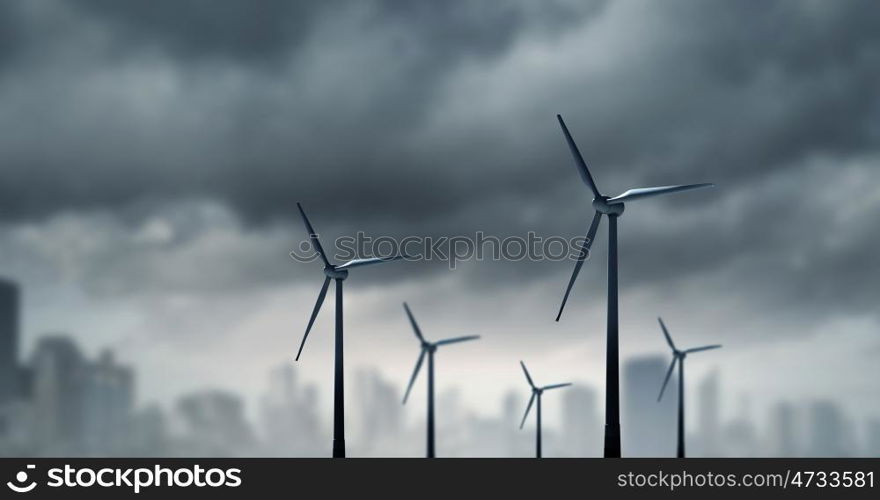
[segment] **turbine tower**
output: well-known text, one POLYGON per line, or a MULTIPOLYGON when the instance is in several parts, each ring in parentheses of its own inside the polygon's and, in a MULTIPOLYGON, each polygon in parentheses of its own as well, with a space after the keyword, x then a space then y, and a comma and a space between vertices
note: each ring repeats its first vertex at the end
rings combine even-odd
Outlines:
POLYGON ((714 349, 722 347, 721 345, 711 345, 683 350, 678 350, 675 346, 669 333, 662 319, 658 317, 658 320, 665 338, 673 353, 673 358, 666 375, 658 397, 658 402, 661 400, 674 368, 677 362, 679 367, 679 373, 678 382, 679 386, 678 417, 677 458, 685 458, 684 405, 684 362, 687 355, 693 353, 714 349))
POLYGON ((544 391, 549 390, 566 387, 573 384, 567 383, 554 384, 541 387, 536 387, 523 361, 519 361, 528 383, 532 390, 532 394, 530 398, 519 429, 522 429, 534 402, 537 398, 536 419, 537 419, 536 428, 536 458, 542 458, 542 396, 544 391))
POLYGON ((399 259, 402 255, 359 259, 354 259, 339 265, 332 264, 320 243, 317 234, 314 230, 301 205, 296 203, 309 235, 312 244, 319 254, 324 264, 325 278, 296 357, 298 362, 307 338, 324 301, 331 280, 335 280, 335 346, 334 391, 333 444, 332 451, 333 458, 345 458, 344 421, 344 373, 343 350, 343 281, 348 277, 349 269, 399 259))
POLYGON ((561 116, 556 115, 564 134, 578 171, 583 181, 591 191, 593 196, 592 205, 595 212, 566 290, 556 320, 559 320, 573 285, 589 252, 602 216, 606 215, 609 221, 608 254, 606 369, 606 401, 604 457, 621 457, 619 410, 619 362, 618 339, 618 301, 617 220, 624 211, 625 202, 666 194, 713 186, 713 184, 694 184, 630 189, 615 197, 608 197, 601 194, 596 185, 585 162, 580 153, 561 116))
POLYGON ((446 339, 431 343, 425 339, 416 321, 407 304, 404 302, 403 306, 411 324, 415 335, 421 344, 421 351, 412 374, 402 404, 406 404, 409 395, 426 356, 428 357, 427 423, 427 458, 435 458, 434 395, 434 354, 439 346, 452 344, 472 340, 479 339, 479 336, 465 336, 446 339))

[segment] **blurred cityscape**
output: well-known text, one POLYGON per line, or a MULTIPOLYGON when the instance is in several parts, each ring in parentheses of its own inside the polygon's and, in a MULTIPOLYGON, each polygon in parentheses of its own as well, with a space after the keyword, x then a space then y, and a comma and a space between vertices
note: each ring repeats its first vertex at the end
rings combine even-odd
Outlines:
MULTIPOLYGON (((316 386, 303 383, 291 363, 270 372, 268 391, 260 400, 256 422, 248 421, 244 398, 224 390, 207 390, 181 395, 170 408, 136 405, 135 391, 137 378, 132 368, 118 363, 110 350, 88 360, 70 335, 48 335, 39 339, 27 362, 21 363, 18 357, 20 294, 17 284, 0 279, 0 456, 328 456, 330 440, 329 415, 318 415, 319 395, 316 386)), ((864 423, 856 422, 831 401, 778 401, 764 420, 753 416, 745 400, 736 418, 722 419, 720 408, 721 378, 717 371, 697 381, 688 404, 696 406, 696 418, 688 422, 688 455, 715 457, 880 456, 880 417, 864 423)), ((528 394, 524 391, 510 391, 503 396, 496 416, 476 416, 464 407, 459 393, 454 390, 438 394, 438 455, 447 456, 530 457, 534 451, 534 431, 530 424, 520 431, 519 424, 528 394)), ((408 424, 401 403, 401 388, 374 370, 359 370, 349 386, 355 398, 346 435, 351 456, 422 456, 424 448, 424 426, 420 419, 408 424)), ((623 364, 622 391, 623 452, 625 456, 662 457, 675 455, 677 384, 673 379, 663 402, 657 403, 657 392, 669 360, 660 354, 629 359, 623 364)), ((601 456, 603 434, 602 401, 596 389, 580 384, 562 392, 562 414, 557 427, 545 429, 545 456, 574 457, 601 456)))

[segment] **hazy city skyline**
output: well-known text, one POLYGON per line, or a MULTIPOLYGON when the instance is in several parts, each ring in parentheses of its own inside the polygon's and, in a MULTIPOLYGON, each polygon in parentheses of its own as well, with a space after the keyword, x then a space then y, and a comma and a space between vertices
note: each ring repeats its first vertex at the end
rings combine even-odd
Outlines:
MULTIPOLYGON (((158 374, 136 372, 115 360, 112 350, 104 350, 91 360, 70 335, 42 335, 32 356, 16 366, 19 390, 0 404, 0 456, 34 455, 103 456, 328 456, 330 399, 303 377, 303 370, 288 362, 267 370, 260 392, 249 397, 221 387, 211 386, 181 393, 166 405, 136 401, 137 384, 158 374)), ((739 407, 725 418, 719 410, 720 394, 725 388, 716 369, 698 379, 694 390, 686 389, 695 409, 688 412, 694 424, 687 428, 692 456, 876 456, 880 451, 880 415, 869 419, 855 418, 834 402, 825 399, 781 400, 768 407, 752 409, 745 394, 739 407)), ((519 419, 530 393, 520 389, 503 389, 494 396, 489 412, 476 413, 462 404, 460 384, 450 384, 438 393, 438 456, 533 456, 534 421, 519 430, 519 419)), ((399 402, 405 385, 374 368, 359 368, 347 379, 354 392, 348 414, 351 456, 424 456, 424 411, 410 411, 399 402)), ((654 394, 665 373, 667 357, 656 353, 622 360, 622 400, 623 448, 625 456, 659 457, 674 455, 677 385, 673 377, 668 399, 657 403, 654 394)), ((578 383, 562 392, 551 408, 561 414, 547 419, 544 428, 544 456, 600 456, 603 448, 600 391, 590 384, 578 383)), ((14 285, 6 281, 6 302, 16 302, 14 285)), ((0 301, 3 322, 16 311, 0 301)))

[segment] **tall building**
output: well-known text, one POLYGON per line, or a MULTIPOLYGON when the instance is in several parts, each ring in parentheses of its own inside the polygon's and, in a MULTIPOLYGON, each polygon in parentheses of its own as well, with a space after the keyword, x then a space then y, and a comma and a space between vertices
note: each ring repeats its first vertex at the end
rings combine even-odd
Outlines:
POLYGON ((736 416, 725 424, 723 431, 723 457, 750 457, 759 456, 762 452, 761 445, 755 421, 751 413, 751 400, 747 394, 741 394, 739 405, 736 416))
MULTIPOLYGON (((394 384, 383 378, 380 372, 375 369, 359 369, 354 382, 356 405, 360 423, 358 436, 358 440, 367 454, 387 456, 394 453, 399 447, 403 425, 403 407, 401 403, 401 395, 394 384)), ((422 401, 417 400, 412 402, 420 408, 422 401)))
POLYGON ((794 457, 799 455, 798 447, 800 426, 797 417, 797 413, 794 405, 786 401, 780 401, 774 405, 771 411, 770 422, 770 435, 768 440, 771 447, 770 454, 775 457, 794 457))
POLYGON ((208 456, 241 456, 251 453, 255 444, 255 438, 244 414, 244 403, 236 394, 219 390, 205 390, 192 393, 180 398, 177 403, 178 414, 182 419, 185 432, 179 441, 182 445, 181 453, 208 456))
POLYGON ((134 377, 131 369, 116 363, 111 351, 105 350, 94 363, 89 363, 86 368, 83 389, 83 427, 85 452, 90 455, 104 456, 125 454, 130 443, 131 425, 134 400, 134 377))
POLYGON ((838 457, 857 456, 856 451, 852 449, 853 445, 852 436, 848 429, 846 420, 840 408, 834 403, 830 401, 815 401, 810 408, 810 439, 809 456, 816 457, 838 457))
POLYGON ((163 410, 158 406, 153 404, 133 413, 131 425, 130 446, 127 456, 139 456, 160 457, 169 455, 169 446, 167 431, 167 423, 163 410))
POLYGON ((658 402, 657 398, 671 358, 660 355, 649 355, 630 359, 624 362, 622 423, 622 447, 624 456, 635 457, 665 457, 674 456, 676 452, 678 384, 676 372, 671 377, 662 401, 658 402))
POLYGON ((698 411, 697 417, 698 441, 697 456, 714 457, 720 456, 719 444, 721 432, 720 409, 720 377, 717 370, 712 370, 698 385, 696 403, 698 411))
POLYGON ((0 278, 0 407, 17 398, 19 390, 18 376, 19 372, 18 359, 18 346, 20 311, 20 296, 18 286, 13 282, 0 278))
POLYGON ((866 447, 864 451, 864 456, 876 458, 880 458, 880 419, 874 418, 875 419, 870 419, 867 425, 867 432, 866 447))
POLYGON ((263 397, 261 403, 261 418, 267 453, 274 456, 320 456, 326 453, 327 445, 330 439, 323 430, 317 415, 317 393, 314 386, 301 386, 295 368, 289 364, 285 364, 271 371, 269 381, 269 390, 263 397))
POLYGON ((502 397, 500 419, 503 443, 500 449, 502 454, 509 457, 529 457, 534 455, 534 439, 532 433, 519 428, 526 406, 527 397, 520 397, 525 391, 508 390, 502 397))
POLYGON ((77 454, 81 452, 83 442, 84 392, 87 366, 79 350, 70 337, 55 335, 44 337, 38 342, 32 361, 32 403, 34 412, 34 432, 38 453, 43 454, 77 454))
POLYGON ((565 455, 572 457, 591 457, 600 456, 603 448, 603 425, 599 419, 596 391, 590 387, 579 385, 575 385, 565 390, 563 396, 562 425, 562 433, 565 437, 565 455))

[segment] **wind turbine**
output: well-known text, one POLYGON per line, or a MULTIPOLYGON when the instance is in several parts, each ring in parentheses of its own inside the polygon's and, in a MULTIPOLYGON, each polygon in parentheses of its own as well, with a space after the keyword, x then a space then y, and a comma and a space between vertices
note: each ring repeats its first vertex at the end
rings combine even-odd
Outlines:
POLYGON ((330 281, 335 279, 335 350, 333 443, 332 454, 333 458, 345 458, 344 421, 344 374, 343 351, 343 281, 348 277, 349 269, 399 259, 403 255, 358 259, 354 259, 339 265, 332 264, 320 243, 317 234, 314 230, 301 205, 296 203, 309 235, 312 244, 319 254, 324 263, 325 278, 296 357, 298 362, 308 336, 326 296, 330 281))
POLYGON ((520 361, 521 366, 532 392, 529 402, 521 423, 520 429, 522 429, 534 402, 537 398, 537 406, 536 410, 537 414, 536 437, 536 458, 542 458, 542 395, 545 390, 549 390, 566 387, 572 385, 571 383, 554 384, 541 387, 536 387, 523 361, 520 361))
POLYGON ((403 401, 405 405, 427 353, 428 360, 427 431, 427 458, 435 458, 434 396, 434 354, 439 346, 479 339, 479 336, 465 336, 446 339, 431 343, 425 339, 416 321, 407 304, 404 302, 403 306, 411 324, 414 332, 421 344, 421 351, 412 374, 403 401))
POLYGON ((669 367, 658 397, 658 402, 661 400, 677 361, 679 366, 678 389, 679 396, 678 407, 678 425, 677 448, 677 458, 685 458, 684 407, 684 362, 687 355, 692 353, 715 349, 722 347, 721 345, 711 345, 683 350, 678 350, 675 346, 667 329, 662 319, 658 317, 661 328, 668 344, 672 350, 673 355, 673 359, 669 367))
POLYGON ((596 210, 566 290, 556 320, 559 320, 573 285, 588 254, 603 214, 608 216, 609 224, 609 245, 608 255, 606 369, 606 401, 604 457, 621 457, 619 413, 619 361, 618 340, 617 219, 624 212, 625 202, 633 201, 643 198, 713 186, 707 183, 630 189, 615 197, 608 197, 601 194, 596 185, 585 162, 569 132, 561 116, 556 115, 560 124, 582 180, 589 188, 593 195, 592 206, 596 210))

